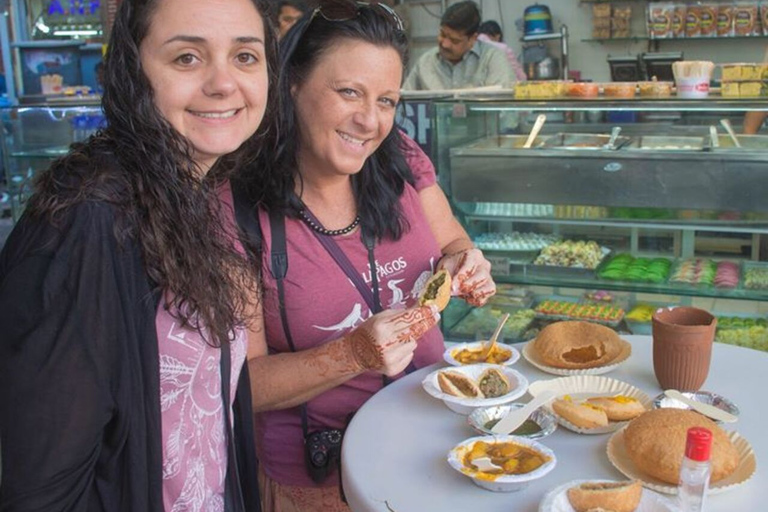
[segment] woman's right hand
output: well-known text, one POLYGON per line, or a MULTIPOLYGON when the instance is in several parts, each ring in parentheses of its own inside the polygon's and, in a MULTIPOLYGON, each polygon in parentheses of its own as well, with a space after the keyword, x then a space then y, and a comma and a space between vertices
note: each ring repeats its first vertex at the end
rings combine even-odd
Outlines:
POLYGON ((372 370, 391 377, 404 371, 412 359, 417 345, 416 340, 430 329, 435 326, 440 317, 436 306, 428 306, 402 310, 389 310, 378 313, 367 320, 360 326, 344 337, 348 347, 361 370, 372 370))

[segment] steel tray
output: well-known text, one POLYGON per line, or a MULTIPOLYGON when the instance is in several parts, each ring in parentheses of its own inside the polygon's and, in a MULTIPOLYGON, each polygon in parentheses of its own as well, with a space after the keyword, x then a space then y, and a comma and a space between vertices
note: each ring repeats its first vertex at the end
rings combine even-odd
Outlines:
MULTIPOLYGON (((558 133, 548 139, 544 144, 545 148, 573 150, 598 150, 605 149, 604 146, 610 141, 610 135, 604 134, 559 133, 558 133)), ((629 143, 631 139, 625 136, 618 136, 613 149, 617 149, 629 143)))
POLYGON ((636 150, 675 151, 702 151, 706 145, 704 137, 680 136, 676 137, 662 136, 649 136, 645 135, 637 138, 627 149, 636 150))

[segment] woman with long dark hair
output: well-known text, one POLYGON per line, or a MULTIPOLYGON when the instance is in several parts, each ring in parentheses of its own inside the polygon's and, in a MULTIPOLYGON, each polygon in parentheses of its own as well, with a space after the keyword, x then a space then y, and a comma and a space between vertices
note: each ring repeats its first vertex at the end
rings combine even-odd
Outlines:
POLYGON ((25 213, 8 240, 0 259, 0 436, 2 447, 0 510, 135 511, 259 510, 252 428, 250 388, 246 366, 247 330, 258 295, 259 272, 248 260, 236 234, 229 177, 259 156, 275 95, 267 93, 275 76, 276 44, 262 0, 123 0, 116 18, 105 62, 103 107, 108 126, 55 163, 39 178, 25 213))
POLYGON ((442 267, 453 275, 454 293, 479 306, 495 291, 489 265, 454 218, 428 159, 393 126, 407 54, 407 41, 398 16, 384 4, 336 0, 326 0, 296 24, 281 41, 279 143, 266 164, 257 166, 250 177, 264 193, 256 221, 262 242, 263 328, 253 332, 249 357, 260 469, 260 485, 265 510, 298 512, 347 510, 340 497, 337 458, 344 427, 352 414, 382 386, 408 372, 440 360, 444 346, 436 309, 418 306, 417 299, 427 278, 442 267))

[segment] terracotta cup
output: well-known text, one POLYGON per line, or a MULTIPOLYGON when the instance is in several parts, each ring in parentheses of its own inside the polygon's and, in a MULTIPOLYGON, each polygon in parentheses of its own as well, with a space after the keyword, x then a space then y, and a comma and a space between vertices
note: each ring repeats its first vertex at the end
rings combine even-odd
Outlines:
POLYGON ((655 376, 663 389, 675 389, 683 391, 698 391, 706 380, 710 365, 712 348, 717 321, 713 315, 704 310, 691 307, 676 307, 657 310, 652 317, 653 361, 655 376))

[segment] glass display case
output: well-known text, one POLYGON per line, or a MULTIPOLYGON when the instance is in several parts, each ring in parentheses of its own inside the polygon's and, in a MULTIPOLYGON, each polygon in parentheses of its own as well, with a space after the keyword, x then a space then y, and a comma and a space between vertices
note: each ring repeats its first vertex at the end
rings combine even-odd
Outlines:
POLYGON ((2 145, 7 191, 10 196, 11 212, 15 221, 19 218, 31 191, 32 180, 37 173, 47 168, 54 159, 67 153, 72 142, 85 139, 103 125, 104 120, 100 106, 96 103, 90 105, 69 105, 55 106, 47 105, 0 108, 3 127, 2 145))
POLYGON ((719 318, 718 340, 768 349, 768 236, 768 135, 738 135, 735 142, 722 127, 721 120, 728 120, 739 134, 744 116, 749 111, 768 111, 768 100, 678 99, 516 101, 510 98, 479 99, 435 101, 433 153, 440 181, 462 223, 490 261, 501 293, 487 307, 477 310, 453 303, 444 315, 443 327, 448 339, 478 338, 491 330, 502 311, 513 310, 518 322, 508 332, 508 342, 531 338, 545 322, 560 319, 583 319, 601 322, 626 332, 650 333, 650 315, 659 305, 690 304, 713 311, 719 318), (522 147, 538 115, 546 114, 545 126, 528 149, 522 147), (617 127, 621 131, 612 142, 610 135, 617 127))

